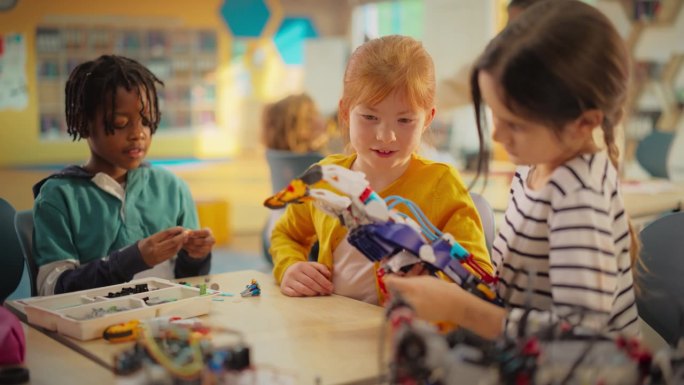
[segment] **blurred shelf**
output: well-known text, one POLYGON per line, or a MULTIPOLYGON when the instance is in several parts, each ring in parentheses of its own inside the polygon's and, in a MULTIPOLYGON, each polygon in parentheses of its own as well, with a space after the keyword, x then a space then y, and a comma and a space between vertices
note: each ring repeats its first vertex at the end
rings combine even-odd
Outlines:
POLYGON ((200 87, 200 95, 215 95, 214 84, 206 82, 207 75, 217 71, 218 61, 216 32, 212 30, 184 28, 143 28, 115 27, 107 25, 85 27, 81 25, 42 25, 37 28, 36 39, 39 111, 41 126, 41 138, 52 141, 62 136, 69 141, 64 125, 64 86, 72 69, 82 62, 94 59, 106 52, 130 57, 146 66, 166 84, 159 91, 163 110, 160 131, 194 133, 193 127, 205 124, 215 116, 216 104, 212 99, 193 100, 193 93, 200 87))

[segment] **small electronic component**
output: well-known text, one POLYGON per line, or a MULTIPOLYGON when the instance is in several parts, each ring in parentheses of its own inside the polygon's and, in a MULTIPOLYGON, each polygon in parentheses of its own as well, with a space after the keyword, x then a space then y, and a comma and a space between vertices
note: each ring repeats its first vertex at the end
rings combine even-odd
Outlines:
POLYGON ((116 298, 133 294, 143 293, 149 291, 148 284, 144 283, 145 284, 137 284, 133 287, 124 287, 118 292, 109 292, 106 297, 109 298, 116 298))
POLYGON ((260 296, 261 291, 258 282, 254 279, 252 279, 250 283, 251 284, 246 285, 244 290, 240 293, 242 297, 260 296))
MULTIPOLYGON (((231 384, 234 382, 213 382, 209 379, 229 379, 245 370, 251 369, 250 350, 243 340, 242 333, 224 328, 207 326, 197 319, 182 320, 177 317, 159 317, 140 322, 135 329, 133 323, 114 325, 108 329, 112 335, 121 338, 129 338, 132 330, 138 330, 136 342, 130 349, 121 352, 114 357, 114 369, 116 374, 131 374, 140 370, 156 373, 169 381, 161 383, 198 383, 199 379, 207 380, 203 384, 231 384), (228 345, 214 346, 211 342, 211 336, 214 332, 233 334, 238 338, 228 345)), ((146 378, 152 383, 158 383, 146 378)))

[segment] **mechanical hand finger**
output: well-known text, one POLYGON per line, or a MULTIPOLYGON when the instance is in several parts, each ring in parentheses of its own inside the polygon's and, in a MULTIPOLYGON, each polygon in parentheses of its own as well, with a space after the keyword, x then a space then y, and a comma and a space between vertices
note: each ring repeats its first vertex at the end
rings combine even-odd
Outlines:
POLYGON ((291 203, 301 203, 307 200, 311 200, 308 187, 301 179, 294 179, 289 185, 264 201, 264 206, 271 209, 279 209, 284 207, 291 203))

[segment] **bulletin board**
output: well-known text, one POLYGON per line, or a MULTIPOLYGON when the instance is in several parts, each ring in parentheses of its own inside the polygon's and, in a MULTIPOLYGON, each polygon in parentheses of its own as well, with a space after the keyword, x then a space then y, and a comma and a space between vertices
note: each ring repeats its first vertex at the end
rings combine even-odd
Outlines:
POLYGON ((28 103, 28 93, 27 78, 25 69, 26 61, 26 49, 25 36, 21 34, 12 33, 10 34, 0 34, 0 110, 7 109, 13 109, 20 110, 25 108, 28 103))
POLYGON ((158 29, 68 26, 38 26, 36 33, 36 57, 39 103, 40 135, 41 139, 67 138, 64 111, 64 87, 70 73, 79 63, 94 59, 103 54, 118 54, 137 60, 148 68, 166 84, 159 89, 160 107, 162 114, 159 131, 194 131, 216 126, 216 72, 218 63, 216 31, 210 30, 179 28, 158 29))

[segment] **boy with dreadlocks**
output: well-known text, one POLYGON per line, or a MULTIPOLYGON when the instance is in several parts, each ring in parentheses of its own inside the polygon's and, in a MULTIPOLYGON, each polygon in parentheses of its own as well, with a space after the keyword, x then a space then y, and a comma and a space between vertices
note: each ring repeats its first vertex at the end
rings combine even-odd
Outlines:
POLYGON ((90 148, 90 159, 83 165, 69 167, 43 180, 34 186, 34 256, 38 266, 37 289, 42 296, 121 283, 143 276, 155 276, 165 278, 179 278, 208 273, 214 239, 209 229, 195 230, 198 226, 197 214, 188 186, 169 172, 160 168, 151 167, 143 161, 160 120, 156 84, 164 85, 159 79, 140 63, 122 56, 106 55, 77 66, 70 75, 65 88, 65 107, 68 132, 74 140, 86 139, 90 148))

